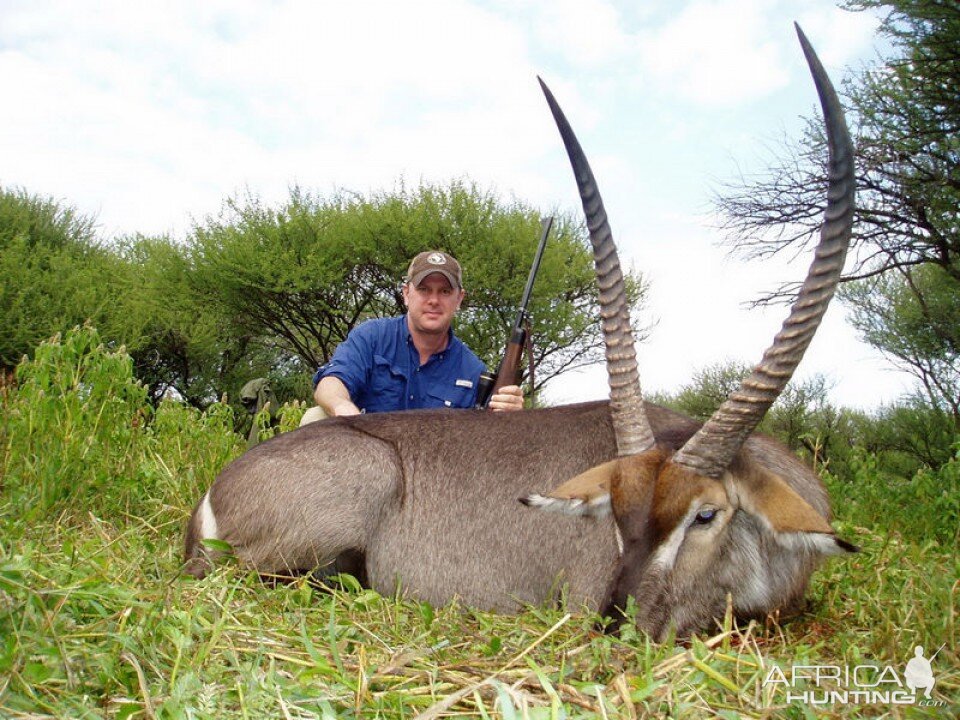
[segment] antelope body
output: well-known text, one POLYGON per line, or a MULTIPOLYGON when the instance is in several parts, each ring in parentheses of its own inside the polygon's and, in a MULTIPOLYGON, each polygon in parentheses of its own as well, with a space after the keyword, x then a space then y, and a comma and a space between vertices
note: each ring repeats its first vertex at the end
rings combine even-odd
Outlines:
POLYGON ((751 433, 793 373, 836 287, 849 238, 853 206, 852 150, 836 97, 811 48, 799 33, 823 102, 833 170, 825 223, 815 261, 786 323, 754 372, 705 425, 642 400, 622 279, 604 208, 586 158, 549 90, 543 87, 571 159, 583 201, 595 255, 611 394, 610 401, 503 414, 456 410, 418 411, 328 419, 273 438, 227 466, 193 512, 186 534, 186 571, 202 577, 213 559, 201 540, 213 538, 229 542, 242 562, 264 574, 310 570, 346 553, 360 553, 368 585, 386 595, 398 591, 439 605, 458 598, 470 606, 505 611, 553 600, 566 588, 568 602, 616 616, 635 598, 637 624, 659 639, 673 626, 680 635, 709 628, 730 602, 740 617, 795 609, 820 558, 856 549, 833 534, 828 497, 819 479, 782 444, 751 433))

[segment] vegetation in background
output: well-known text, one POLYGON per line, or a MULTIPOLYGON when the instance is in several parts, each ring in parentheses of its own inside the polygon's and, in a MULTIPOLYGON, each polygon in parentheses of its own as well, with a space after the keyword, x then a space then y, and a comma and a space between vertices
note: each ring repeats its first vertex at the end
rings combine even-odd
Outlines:
POLYGON ((251 344, 251 337, 236 332, 229 315, 223 312, 219 304, 209 302, 194 291, 195 277, 194 265, 184 245, 168 238, 138 236, 119 240, 114 249, 122 261, 124 271, 121 303, 125 324, 112 340, 125 343, 134 361, 134 373, 147 387, 151 401, 155 406, 168 393, 173 393, 195 407, 202 409, 225 394, 236 403, 239 388, 249 379, 270 373, 277 362, 251 344))
POLYGON ((3 440, 2 470, 4 511, 19 519, 35 520, 63 514, 118 513, 141 516, 146 506, 174 493, 199 493, 208 479, 197 476, 197 470, 220 467, 243 448, 242 438, 233 434, 233 411, 229 406, 214 402, 202 415, 179 402, 167 401, 154 408, 147 400, 146 387, 133 376, 133 362, 124 349, 107 349, 96 330, 88 325, 39 345, 32 359, 23 362, 16 371, 17 384, 4 392, 0 436, 3 440), (180 455, 172 466, 157 454, 157 448, 173 443, 180 455), (201 462, 201 468, 187 467, 201 462))
POLYGON ((953 431, 960 432, 960 278, 954 278, 941 267, 929 265, 885 274, 872 279, 854 283, 844 289, 843 297, 852 307, 852 322, 865 340, 878 349, 898 368, 914 376, 927 405, 938 409, 951 420, 953 431))
MULTIPOLYGON (((835 406, 829 400, 830 383, 820 374, 804 379, 793 379, 764 418, 757 430, 782 441, 817 471, 829 471, 838 481, 854 481, 866 456, 881 482, 908 483, 926 471, 937 471, 954 458, 960 437, 950 414, 931 404, 926 396, 917 394, 880 407, 869 413, 835 406)), ((712 365, 695 372, 693 378, 674 393, 662 393, 652 396, 652 400, 701 420, 706 420, 751 371, 745 362, 729 361, 712 365)))
MULTIPOLYGON (((309 377, 355 325, 369 318, 404 313, 399 287, 412 256, 431 247, 452 252, 463 265, 468 294, 457 320, 457 333, 492 368, 499 363, 536 248, 540 213, 517 201, 505 203, 473 186, 455 181, 443 186, 429 185, 363 196, 342 192, 326 199, 293 189, 287 202, 272 209, 253 197, 228 201, 221 216, 193 229, 185 243, 162 237, 127 237, 108 245, 95 240, 92 222, 60 203, 19 192, 0 193, 0 268, 11 281, 0 290, 0 362, 8 371, 42 340, 91 319, 109 346, 125 346, 154 406, 169 393, 202 410, 225 395, 235 404, 240 387, 254 377, 269 377, 283 399, 310 398, 309 377)), ((600 359, 601 347, 591 255, 580 221, 560 217, 545 253, 531 302, 537 391, 549 380, 600 359)), ((627 275, 627 288, 636 318, 644 290, 638 273, 627 275)))
POLYGON ((90 319, 101 325, 108 325, 113 292, 105 282, 115 267, 115 259, 96 237, 92 220, 52 200, 32 196, 23 191, 0 187, 0 292, 0 370, 10 371, 42 341, 60 331, 90 319))
MULTIPOLYGON (((492 368, 499 363, 535 253, 539 234, 539 212, 517 201, 505 203, 473 186, 455 181, 443 186, 425 185, 363 196, 345 192, 325 199, 294 188, 287 203, 276 209, 264 207, 256 198, 229 201, 221 218, 195 229, 190 241, 193 293, 231 319, 233 336, 251 338, 278 358, 310 369, 324 363, 352 328, 368 318, 403 314, 401 284, 411 258, 425 249, 440 249, 455 255, 462 265, 467 296, 455 322, 456 333, 492 368)), ((542 263, 531 305, 538 388, 561 373, 598 361, 601 351, 592 260, 580 222, 562 216, 557 222, 542 263)), ((643 291, 638 274, 628 274, 628 290, 636 318, 643 291)))

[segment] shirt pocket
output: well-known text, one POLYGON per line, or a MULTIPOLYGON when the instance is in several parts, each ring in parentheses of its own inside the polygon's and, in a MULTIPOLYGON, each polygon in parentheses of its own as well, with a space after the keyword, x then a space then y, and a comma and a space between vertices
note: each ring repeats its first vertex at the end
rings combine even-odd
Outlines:
POLYGON ((393 365, 392 361, 382 356, 374 354, 374 359, 367 405, 367 410, 380 411, 390 411, 406 409, 405 396, 407 381, 405 376, 399 368, 393 365))
POLYGON ((463 408, 473 408, 475 388, 467 388, 450 383, 434 387, 427 390, 424 395, 425 401, 425 407, 434 408, 442 407, 463 408))

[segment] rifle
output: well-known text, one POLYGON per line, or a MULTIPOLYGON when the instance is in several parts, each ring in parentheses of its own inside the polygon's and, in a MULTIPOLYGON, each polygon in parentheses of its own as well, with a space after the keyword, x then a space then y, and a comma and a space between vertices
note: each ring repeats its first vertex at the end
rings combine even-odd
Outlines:
POLYGON ((491 397, 502 387, 508 385, 518 385, 522 377, 521 359, 523 350, 527 342, 527 329, 529 322, 529 316, 527 310, 534 283, 554 218, 548 217, 542 220, 540 240, 521 301, 520 307, 506 349, 495 376, 489 372, 482 372, 478 385, 477 408, 487 408, 491 397))

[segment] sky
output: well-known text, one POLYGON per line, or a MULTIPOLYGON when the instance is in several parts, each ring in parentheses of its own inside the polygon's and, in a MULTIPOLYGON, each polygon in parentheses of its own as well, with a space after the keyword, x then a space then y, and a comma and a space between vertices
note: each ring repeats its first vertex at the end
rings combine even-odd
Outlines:
MULTIPOLYGON (((653 326, 650 339, 638 349, 642 383, 648 391, 674 391, 707 365, 733 360, 756 363, 787 315, 784 307, 751 309, 747 303, 782 282, 803 279, 810 256, 743 261, 721 246, 711 194, 738 173, 762 171, 782 137, 798 137, 805 117, 817 111, 815 93, 792 26, 797 20, 813 43, 835 84, 877 58, 875 15, 842 11, 828 0, 464 0, 361 2, 223 0, 151 3, 0 0, 0 71, 7 97, 0 118, 0 185, 56 198, 96 217, 101 235, 110 238, 137 233, 185 238, 193 223, 218 214, 227 198, 250 192, 270 204, 281 204, 295 185, 321 194, 343 189, 364 193, 466 177, 507 199, 520 198, 545 212, 581 210, 564 151, 535 79, 542 75, 566 112, 594 168, 624 265, 641 271, 651 283, 645 321, 653 326)), ((835 301, 796 376, 823 373, 832 381, 831 401, 868 410, 903 395, 911 381, 858 339, 835 301)), ((607 397, 604 369, 598 366, 560 379, 546 389, 553 403, 607 397)))

